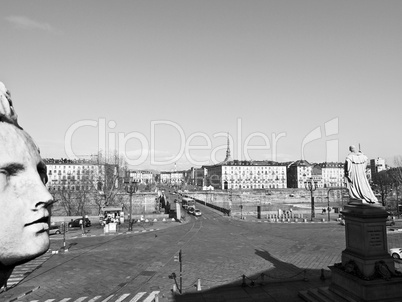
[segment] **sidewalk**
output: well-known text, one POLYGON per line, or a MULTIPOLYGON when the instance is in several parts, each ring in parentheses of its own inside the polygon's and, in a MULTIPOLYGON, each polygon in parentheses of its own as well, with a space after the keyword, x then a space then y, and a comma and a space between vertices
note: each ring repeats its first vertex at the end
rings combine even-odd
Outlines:
MULTIPOLYGON (((315 213, 315 218, 311 221, 311 215, 303 215, 303 217, 302 218, 298 217, 286 218, 277 218, 277 222, 295 222, 295 218, 299 222, 303 222, 303 220, 306 220, 306 222, 324 222, 328 222, 328 214, 327 213, 323 214, 319 213, 315 213)), ((260 221, 275 222, 273 218, 269 216, 265 215, 261 215, 260 219, 257 218, 257 214, 253 214, 245 213, 243 215, 242 214, 243 220, 255 222, 256 221, 260 221)), ((339 223, 338 218, 339 218, 339 214, 333 213, 330 214, 330 219, 329 221, 335 223, 339 223)), ((241 214, 237 213, 236 214, 231 217, 238 219, 241 219, 241 214)))
MULTIPOLYGON (((98 224, 88 227, 83 230, 79 228, 70 228, 65 234, 66 240, 71 239, 91 237, 100 236, 108 236, 137 233, 154 231, 168 228, 184 224, 189 221, 177 222, 179 221, 172 221, 172 219, 168 219, 165 221, 155 221, 133 223, 132 231, 128 231, 128 224, 117 225, 115 232, 111 232, 105 233, 104 227, 98 224)), ((54 234, 49 236, 51 240, 63 240, 64 236, 63 234, 54 234)))
POLYGON ((252 282, 246 279, 246 283, 242 284, 242 281, 234 284, 220 286, 213 289, 203 291, 203 290, 197 292, 195 287, 189 292, 185 292, 182 296, 178 293, 172 296, 169 301, 184 302, 212 302, 216 301, 225 302, 243 302, 247 301, 276 302, 299 302, 304 301, 299 295, 299 291, 305 291, 313 288, 326 287, 332 282, 329 276, 325 276, 325 279, 320 279, 320 274, 315 274, 309 273, 309 278, 305 279, 301 278, 294 280, 287 280, 267 282, 252 282))

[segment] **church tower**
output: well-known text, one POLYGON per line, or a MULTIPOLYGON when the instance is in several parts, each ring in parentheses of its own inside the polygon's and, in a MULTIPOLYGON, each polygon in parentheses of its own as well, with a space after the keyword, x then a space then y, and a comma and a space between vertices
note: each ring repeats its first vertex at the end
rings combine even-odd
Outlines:
POLYGON ((224 162, 227 162, 232 160, 231 155, 230 148, 229 133, 228 134, 227 141, 227 145, 226 156, 224 162))

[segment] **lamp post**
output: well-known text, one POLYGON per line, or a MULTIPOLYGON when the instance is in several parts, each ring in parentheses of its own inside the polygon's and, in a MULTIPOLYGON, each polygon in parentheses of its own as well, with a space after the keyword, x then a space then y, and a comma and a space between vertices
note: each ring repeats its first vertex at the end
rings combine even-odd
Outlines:
POLYGON ((306 191, 307 190, 310 191, 311 195, 311 220, 312 222, 315 217, 314 201, 313 190, 314 192, 317 188, 317 181, 313 181, 313 180, 311 177, 308 181, 304 182, 306 191))
POLYGON ((328 196, 327 200, 328 198, 327 214, 328 212, 328 222, 330 222, 330 201, 328 196))
POLYGON ((133 194, 137 191, 137 184, 136 182, 132 182, 130 177, 129 182, 126 182, 126 186, 125 188, 127 193, 129 194, 130 198, 129 218, 129 222, 128 231, 132 231, 132 198, 133 194))
POLYGON ((398 219, 400 215, 399 208, 398 193, 398 185, 396 182, 395 186, 396 194, 396 203, 397 211, 396 211, 397 213, 398 219))
POLYGON ((231 216, 232 202, 233 195, 232 194, 232 189, 230 189, 229 192, 229 208, 228 212, 229 210, 228 216, 231 216))

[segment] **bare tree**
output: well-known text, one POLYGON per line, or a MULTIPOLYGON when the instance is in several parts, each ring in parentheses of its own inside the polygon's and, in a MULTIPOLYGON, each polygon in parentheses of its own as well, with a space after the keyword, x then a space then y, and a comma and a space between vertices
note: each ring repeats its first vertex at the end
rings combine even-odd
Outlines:
POLYGON ((98 175, 97 188, 103 198, 104 199, 96 199, 96 203, 100 209, 105 205, 112 205, 119 201, 117 197, 121 191, 122 185, 122 176, 127 167, 123 157, 116 152, 108 156, 103 155, 102 152, 99 152, 98 157, 98 163, 103 167, 98 175))
POLYGON ((402 183, 402 156, 398 156, 394 158, 394 161, 395 167, 388 170, 390 176, 393 182, 394 187, 396 195, 396 202, 398 216, 399 214, 399 195, 400 197, 399 191, 401 187, 402 183))
POLYGON ((395 168, 392 168, 392 176, 395 181, 396 183, 397 181, 398 185, 402 184, 402 156, 398 156, 394 158, 395 168))
POLYGON ((373 174, 372 179, 374 186, 375 191, 378 191, 381 195, 381 197, 382 205, 385 206, 385 201, 392 188, 392 179, 389 175, 388 171, 384 170, 373 174))
POLYGON ((62 208, 67 216, 77 215, 77 199, 76 192, 74 192, 70 190, 62 190, 55 193, 54 192, 55 197, 58 201, 57 206, 62 208))

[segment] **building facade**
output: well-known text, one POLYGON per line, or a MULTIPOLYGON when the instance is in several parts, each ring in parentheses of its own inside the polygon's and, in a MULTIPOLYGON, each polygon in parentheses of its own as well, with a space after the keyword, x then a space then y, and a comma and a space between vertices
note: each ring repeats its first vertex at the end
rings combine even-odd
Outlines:
POLYGON ((311 179, 312 177, 312 173, 313 165, 308 162, 305 160, 299 160, 294 162, 293 162, 287 166, 287 187, 290 188, 305 188, 305 182, 311 179))
POLYGON ((160 182, 163 184, 170 184, 171 182, 171 173, 166 171, 161 171, 160 174, 160 182))
POLYGON ((286 166, 275 162, 261 161, 256 162, 252 161, 245 161, 231 160, 216 165, 208 166, 204 166, 207 172, 206 181, 206 186, 212 186, 216 189, 228 190, 245 189, 258 189, 281 188, 286 188, 287 181, 286 176, 286 166))
POLYGON ((387 170, 386 162, 385 159, 378 157, 378 158, 370 160, 370 165, 371 175, 382 171, 387 170))
POLYGON ((321 166, 322 170, 322 187, 326 188, 335 187, 344 187, 345 185, 344 170, 344 163, 330 162, 329 163, 325 162, 325 163, 318 164, 321 166))
POLYGON ((206 184, 207 171, 206 168, 202 167, 200 168, 194 168, 194 171, 193 175, 194 179, 192 180, 192 184, 200 188, 202 188, 207 185, 206 184))
POLYGON ((105 181, 104 179, 105 171, 105 165, 101 165, 95 164, 91 161, 77 160, 78 161, 68 160, 50 160, 44 159, 47 166, 48 181, 47 186, 50 191, 71 190, 69 191, 87 191, 95 189, 101 190, 105 181))
POLYGON ((185 184, 190 180, 191 170, 184 170, 182 171, 161 171, 160 174, 160 182, 163 184, 178 185, 185 184))
POLYGON ((155 182, 154 174, 150 171, 144 170, 129 170, 128 173, 131 180, 138 183, 145 184, 151 184, 155 182))

